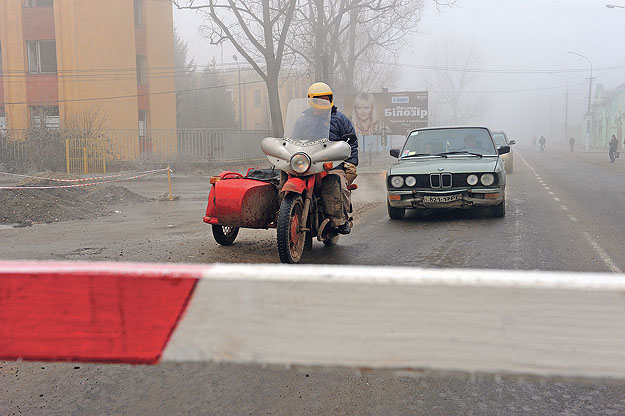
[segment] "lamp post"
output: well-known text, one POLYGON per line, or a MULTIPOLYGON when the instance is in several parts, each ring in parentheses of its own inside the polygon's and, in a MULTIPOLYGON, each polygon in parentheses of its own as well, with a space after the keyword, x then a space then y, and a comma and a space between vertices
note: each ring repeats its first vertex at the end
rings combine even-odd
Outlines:
POLYGON ((566 84, 565 103, 565 118, 564 122, 565 138, 565 146, 568 142, 568 103, 569 89, 569 85, 567 79, 561 75, 556 73, 550 73, 550 75, 556 76, 564 80, 566 84))
POLYGON ((242 131, 243 130, 243 126, 242 105, 241 82, 241 76, 240 63, 238 62, 238 58, 236 54, 232 56, 234 60, 237 64, 238 70, 238 93, 239 121, 239 127, 242 131))
POLYGON ((589 149, 591 130, 591 103, 592 85, 593 77, 592 75, 593 71, 592 66, 592 62, 585 56, 576 52, 568 51, 568 53, 576 55, 581 57, 585 59, 589 62, 590 66, 589 90, 588 97, 588 104, 586 118, 587 116, 586 136, 585 150, 589 149))

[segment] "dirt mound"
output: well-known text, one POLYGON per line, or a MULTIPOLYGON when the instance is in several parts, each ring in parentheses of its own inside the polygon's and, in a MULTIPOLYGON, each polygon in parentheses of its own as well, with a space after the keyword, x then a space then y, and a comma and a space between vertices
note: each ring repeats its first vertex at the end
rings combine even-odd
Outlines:
MULTIPOLYGON (((135 204, 151 200, 120 186, 99 185, 84 187, 52 189, 28 189, 27 186, 55 186, 73 184, 43 179, 35 179, 31 178, 22 182, 18 186, 24 189, 6 190, 0 190, 0 223, 7 224, 18 224, 24 226, 39 223, 48 223, 78 219, 92 219, 111 214, 111 206, 135 204)), ((63 179, 62 175, 55 174, 54 178, 63 179)))

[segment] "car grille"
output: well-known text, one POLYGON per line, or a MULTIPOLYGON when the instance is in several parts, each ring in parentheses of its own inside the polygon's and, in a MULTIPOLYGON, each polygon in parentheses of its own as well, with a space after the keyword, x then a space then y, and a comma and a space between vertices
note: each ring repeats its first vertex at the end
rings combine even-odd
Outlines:
MULTIPOLYGON (((453 174, 449 173, 436 174, 402 175, 404 179, 408 176, 413 176, 416 180, 416 184, 412 187, 405 186, 399 189, 428 189, 426 188, 436 189, 458 187, 485 188, 479 181, 477 185, 473 186, 468 185, 467 178, 471 173, 457 173, 453 174)), ((498 186, 498 177, 495 173, 495 183, 489 187, 498 186)), ((389 177, 388 185, 389 189, 396 189, 391 186, 389 177)), ((482 173, 475 173, 479 176, 482 173)))

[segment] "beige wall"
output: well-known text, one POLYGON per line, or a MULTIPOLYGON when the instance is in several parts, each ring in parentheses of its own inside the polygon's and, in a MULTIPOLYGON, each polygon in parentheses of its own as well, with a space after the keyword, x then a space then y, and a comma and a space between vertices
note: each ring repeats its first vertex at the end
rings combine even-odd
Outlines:
MULTIPOLYGON (((25 43, 22 37, 23 30, 22 25, 22 7, 20 1, 12 0, 0 0, 0 40, 2 44, 2 59, 4 71, 3 82, 5 103, 27 103, 27 91, 25 74, 27 73, 25 47, 25 43)), ((10 128, 20 129, 29 127, 28 104, 4 104, 5 110, 10 116, 7 121, 10 128)))
POLYGON ((57 59, 59 75, 59 100, 66 101, 60 105, 61 121, 76 114, 99 111, 106 116, 105 128, 138 129, 138 108, 137 95, 135 37, 133 2, 129 0, 108 0, 104 1, 82 0, 55 0, 55 21, 57 44, 57 59), (121 99, 97 99, 115 96, 134 96, 121 99), (76 78, 74 70, 80 75, 76 78))
POLYGON ((169 128, 176 128, 176 96, 175 92, 174 59, 173 16, 172 7, 170 0, 150 0, 145 3, 146 14, 147 62, 150 71, 149 78, 150 94, 150 127, 154 129, 169 128), (167 94, 157 94, 167 92, 167 94))

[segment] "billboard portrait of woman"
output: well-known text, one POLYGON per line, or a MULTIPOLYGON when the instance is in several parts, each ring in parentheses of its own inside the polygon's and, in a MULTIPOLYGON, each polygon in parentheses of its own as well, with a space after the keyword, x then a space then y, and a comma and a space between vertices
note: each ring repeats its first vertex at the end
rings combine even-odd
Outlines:
POLYGON ((357 95, 354 99, 352 116, 353 122, 357 135, 363 136, 366 135, 373 135, 379 133, 380 127, 380 120, 378 120, 378 113, 375 98, 373 94, 362 92, 357 95))

